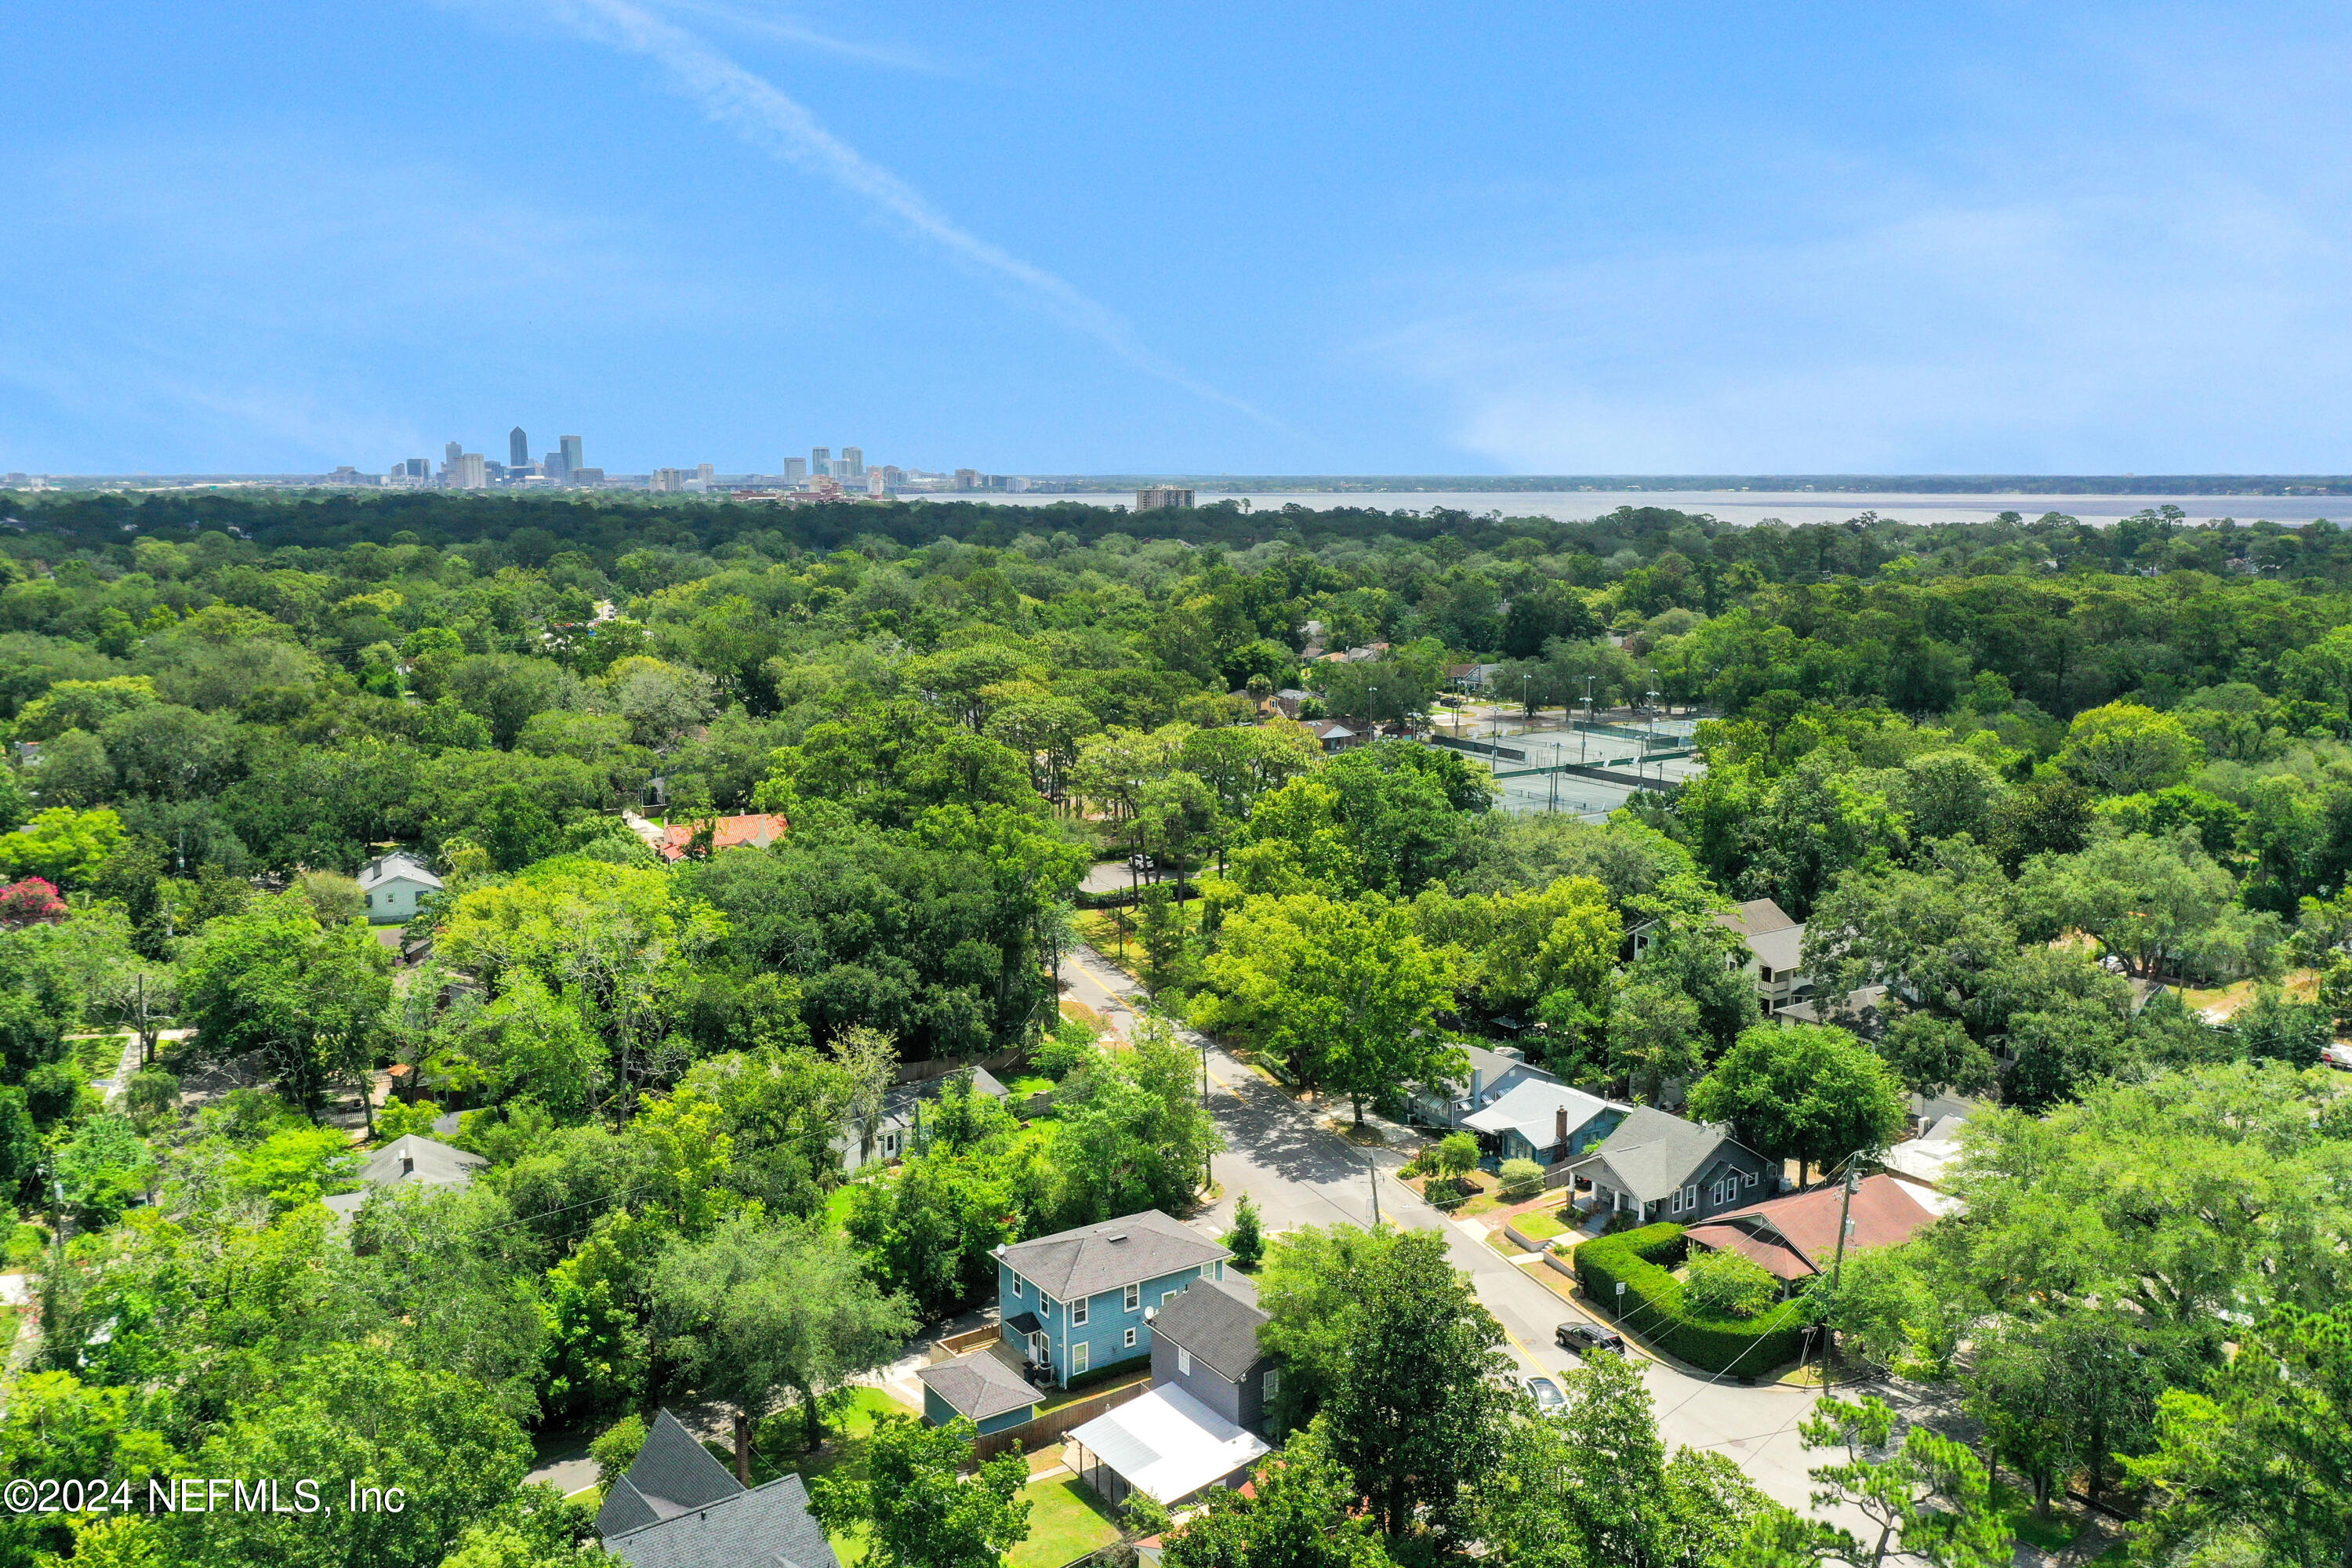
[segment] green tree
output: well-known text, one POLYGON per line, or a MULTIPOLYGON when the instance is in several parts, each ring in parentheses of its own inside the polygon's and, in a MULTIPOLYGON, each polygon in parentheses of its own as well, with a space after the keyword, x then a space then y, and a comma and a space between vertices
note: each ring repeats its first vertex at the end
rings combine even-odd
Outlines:
POLYGON ((738 1473, 748 1486, 750 1426, 788 1390, 799 1395, 807 1442, 814 1448, 824 1436, 819 1397, 828 1388, 889 1362, 916 1324, 906 1299, 883 1293, 866 1278, 853 1251, 822 1233, 747 1216, 725 1222, 704 1241, 679 1243, 661 1258, 650 1283, 654 1326, 662 1352, 686 1384, 734 1408, 738 1473))
POLYGON ((1358 1494, 1351 1476, 1334 1455, 1335 1441, 1327 1420, 1319 1418, 1256 1470, 1248 1497, 1236 1490, 1212 1489, 1202 1508, 1166 1538, 1162 1559, 1171 1568, 1385 1568, 1391 1562, 1381 1536, 1357 1510, 1358 1494))
POLYGON ((877 1568, 1000 1568, 1005 1552, 1028 1538, 1030 1503, 1018 1496, 1027 1479, 1027 1467, 1018 1451, 1003 1452, 964 1477, 975 1429, 962 1417, 936 1429, 908 1417, 883 1415, 875 1422, 864 1476, 822 1476, 811 1489, 813 1513, 835 1540, 862 1531, 867 1542, 866 1562, 877 1568))
POLYGON ((1696 1310, 1717 1316, 1751 1317, 1769 1307, 1778 1293, 1777 1282, 1768 1271, 1739 1253, 1721 1251, 1695 1251, 1688 1263, 1684 1286, 1685 1299, 1696 1310))
POLYGON ((1308 1083, 1328 1085, 1347 1094, 1360 1123, 1365 1101, 1392 1092, 1400 1083, 1447 1080, 1463 1071, 1462 1058, 1432 1026, 1433 1016, 1448 993, 1444 962, 1412 933, 1407 910, 1380 904, 1336 903, 1308 893, 1276 899, 1250 899, 1229 917, 1206 971, 1208 988, 1192 1004, 1195 1027, 1247 1034, 1308 1083))
POLYGON ((300 894, 256 900, 247 913, 223 917, 208 924, 182 965, 183 1017, 195 1026, 197 1048, 209 1060, 225 1061, 258 1052, 290 1100, 315 1117, 320 1094, 332 1076, 361 1074, 371 1065, 381 1040, 391 994, 391 956, 361 924, 321 930, 300 894))
POLYGON ((1131 1050, 1118 1055, 1098 1054, 1058 1088, 1048 1148, 1067 1185, 1065 1222, 1087 1223, 1147 1207, 1174 1209, 1186 1206, 1207 1179, 1209 1159, 1225 1144, 1213 1115, 1201 1100, 1201 1058, 1180 1041, 1167 1019, 1149 1015, 1135 1027, 1131 1050))
POLYGON ((1404 1232, 1346 1282, 1345 1338, 1347 1351, 1327 1400, 1335 1457, 1349 1468, 1380 1527, 1393 1539, 1419 1525, 1441 1543, 1465 1540, 1470 1521, 1471 1487, 1499 1458, 1510 1363, 1501 1348, 1502 1331, 1448 1260, 1444 1239, 1434 1232, 1404 1232))
POLYGON ((1777 1510, 1759 1517, 1739 1554, 1740 1563, 1762 1568, 1807 1563, 1838 1563, 1858 1568, 1879 1568, 1891 1553, 1917 1559, 1934 1568, 2002 1568, 2011 1561, 2015 1541, 1993 1505, 1983 1465, 1962 1444, 1916 1425, 1899 1432, 1894 1410, 1874 1396, 1856 1404, 1825 1396, 1800 1428, 1806 1448, 1844 1447, 1846 1460, 1812 1469, 1815 1502, 1853 1510, 1870 1521, 1871 1537, 1777 1510))
POLYGON ((1567 1404, 1547 1415, 1523 1412, 1507 1426, 1500 1465, 1477 1484, 1478 1531, 1490 1552, 1513 1568, 1681 1568, 1731 1560, 1748 1525, 1773 1507, 1726 1456, 1678 1447, 1670 1457, 1656 1434, 1652 1398, 1636 1367, 1621 1358, 1599 1357, 1560 1376, 1567 1404))
POLYGON ((2155 792, 2183 782, 2205 759, 2205 747, 2177 717, 2126 701, 2117 701, 2078 714, 2071 724, 2058 763, 2072 776, 2104 794, 2121 795, 2155 792))
POLYGON ((67 889, 83 889, 96 879, 128 838, 121 818, 112 808, 103 806, 79 811, 59 805, 39 812, 23 828, 0 836, 0 877, 10 880, 37 876, 67 889))
POLYGON ((2172 1388, 2159 1398, 2156 1450, 2124 1463, 2131 1477, 2152 1489, 2156 1505, 2136 1532, 2147 1550, 2164 1560, 2241 1560, 2303 1563, 2336 1563, 2352 1553, 2352 1488, 2341 1458, 2352 1446, 2352 1314, 2282 1307, 2252 1329, 2246 1342, 2204 1389, 2172 1388))
POLYGON ((1236 1200, 1233 1226, 1223 1239, 1223 1244, 1232 1251, 1236 1266, 1245 1270, 1255 1270, 1264 1259, 1265 1245, 1261 1227, 1261 1216, 1255 1200, 1244 1192, 1236 1200))
POLYGON ((1699 1007, 1666 972, 1645 969, 1637 969, 1611 1000, 1607 1029, 1611 1065, 1646 1102, 1654 1103, 1669 1079, 1687 1078, 1697 1073, 1704 1061, 1699 1007))
POLYGON ((1769 1156, 1799 1160, 1801 1173, 1834 1165, 1853 1154, 1874 1152, 1893 1143, 1906 1121, 1900 1084, 1881 1057, 1842 1029, 1812 1025, 1759 1025, 1743 1033, 1710 1072, 1688 1091, 1689 1112, 1702 1121, 1729 1123, 1745 1141, 1769 1156))
POLYGON ((2179 952, 2221 916, 2235 890, 2230 875, 2205 854, 2193 834, 2184 832, 2168 841, 2137 837, 2101 839, 2075 856, 2042 856, 2026 864, 2014 889, 2021 935, 2030 941, 2045 941, 2066 930, 2078 929, 2093 936, 2135 976, 2153 977, 2168 954, 2179 952))
POLYGON ((194 1474, 280 1479, 281 1496, 291 1509, 293 1479, 317 1477, 322 1510, 313 1513, 222 1510, 174 1515, 165 1526, 187 1561, 228 1568, 333 1568, 362 1562, 391 1568, 434 1568, 457 1546, 467 1527, 510 1501, 532 1458, 521 1428, 465 1378, 388 1358, 373 1346, 337 1345, 293 1368, 231 1412, 194 1458, 194 1474), (401 1510, 350 1510, 340 1485, 401 1490, 401 1510))

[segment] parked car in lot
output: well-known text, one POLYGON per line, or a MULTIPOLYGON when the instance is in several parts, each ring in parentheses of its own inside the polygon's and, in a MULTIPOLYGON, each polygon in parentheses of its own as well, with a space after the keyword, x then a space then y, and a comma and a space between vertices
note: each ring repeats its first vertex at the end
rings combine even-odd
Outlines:
POLYGON ((1557 1327, 1555 1340, 1559 1348, 1575 1352, 1581 1358, 1588 1358, 1596 1352, 1606 1352, 1622 1356, 1625 1350, 1624 1340, 1615 1332, 1580 1322, 1565 1322, 1557 1327))
POLYGON ((2328 1066, 2340 1069, 2352 1070, 2352 1045, 2342 1042, 2333 1042, 2322 1047, 2320 1054, 2322 1061, 2328 1066))
POLYGON ((1548 1376, 1529 1376, 1525 1380, 1528 1390, 1535 1401, 1539 1414, 1549 1414, 1564 1407, 1566 1403, 1564 1394, 1557 1383, 1548 1376))

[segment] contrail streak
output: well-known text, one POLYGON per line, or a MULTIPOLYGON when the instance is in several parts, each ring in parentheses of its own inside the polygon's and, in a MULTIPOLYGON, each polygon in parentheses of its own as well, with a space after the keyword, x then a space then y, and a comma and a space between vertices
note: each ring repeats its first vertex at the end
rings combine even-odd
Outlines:
POLYGON ((1275 423, 1254 407, 1192 377, 1138 342, 1126 321, 1063 279, 967 231, 932 205, 920 193, 828 132, 803 106, 691 33, 628 0, 549 0, 549 13, 581 36, 660 64, 677 90, 698 105, 710 119, 757 148, 867 199, 921 236, 970 264, 1015 282, 1039 299, 1059 319, 1092 337, 1140 371, 1272 426, 1275 423))

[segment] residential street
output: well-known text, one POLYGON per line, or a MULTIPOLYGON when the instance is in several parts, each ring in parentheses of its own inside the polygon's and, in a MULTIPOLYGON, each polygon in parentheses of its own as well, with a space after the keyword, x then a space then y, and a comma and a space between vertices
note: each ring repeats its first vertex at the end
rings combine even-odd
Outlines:
MULTIPOLYGON (((1184 1028, 1181 1037, 1206 1053, 1213 1109, 1229 1146, 1213 1163, 1224 1196, 1199 1223, 1221 1233, 1229 1224, 1234 1200, 1244 1191, 1258 1203, 1269 1232, 1303 1225, 1366 1224, 1370 1217, 1375 1163, 1381 1219, 1444 1234, 1455 1264, 1471 1277, 1481 1300, 1505 1328, 1523 1371, 1557 1371, 1575 1366, 1575 1357, 1554 1347, 1552 1331, 1561 1321, 1587 1316, 1527 1274, 1543 1264, 1514 1264, 1423 1201, 1391 1173, 1408 1157, 1402 1150, 1363 1151, 1320 1126, 1314 1115, 1199 1035, 1184 1028)), ((1660 1432, 1668 1444, 1723 1451, 1766 1493, 1795 1508, 1808 1509, 1808 1463, 1795 1428, 1816 1397, 1811 1391, 1772 1385, 1749 1387, 1690 1375, 1645 1359, 1643 1373, 1655 1401, 1660 1432)), ((1122 1000, 1139 988, 1091 951, 1064 966, 1074 997, 1125 1024, 1133 1015, 1122 1000)), ((1898 1386, 1874 1391, 1901 1405, 1906 1392, 1898 1386)))

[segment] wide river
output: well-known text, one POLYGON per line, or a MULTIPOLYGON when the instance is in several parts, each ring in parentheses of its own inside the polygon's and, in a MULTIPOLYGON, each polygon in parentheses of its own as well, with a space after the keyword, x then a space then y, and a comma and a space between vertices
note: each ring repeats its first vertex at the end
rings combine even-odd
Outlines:
MULTIPOLYGON (((1348 506, 1394 511, 1444 508, 1481 515, 1496 510, 1506 515, 1584 520, 1612 511, 1621 505, 1662 507, 1711 514, 1722 521, 1746 525, 1773 518, 1790 524, 1846 521, 1866 511, 1909 522, 1989 521, 2002 510, 2016 510, 2030 521, 2053 510, 2098 525, 2165 503, 2179 505, 2191 521, 2230 518, 2298 525, 2320 519, 2352 523, 2352 496, 2311 497, 2140 494, 2122 496, 1948 495, 1738 491, 1382 491, 1294 493, 1229 492, 1195 487, 1199 505, 1231 497, 1247 500, 1255 511, 1295 504, 1318 509, 1348 506)), ((993 503, 1047 505, 1063 500, 1132 506, 1133 491, 1098 493, 939 495, 923 498, 935 500, 984 500, 993 503)))

